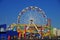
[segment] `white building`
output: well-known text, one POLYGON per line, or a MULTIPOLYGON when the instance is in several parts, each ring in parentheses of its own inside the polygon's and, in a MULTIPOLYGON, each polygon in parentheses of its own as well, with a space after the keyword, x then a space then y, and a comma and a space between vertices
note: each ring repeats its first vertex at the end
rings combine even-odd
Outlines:
POLYGON ((57 32, 57 36, 60 36, 60 29, 58 29, 57 32))
POLYGON ((56 36, 60 36, 60 29, 54 28, 53 30, 53 34, 56 36))
POLYGON ((53 33, 56 37, 57 35, 57 28, 53 28, 53 33))

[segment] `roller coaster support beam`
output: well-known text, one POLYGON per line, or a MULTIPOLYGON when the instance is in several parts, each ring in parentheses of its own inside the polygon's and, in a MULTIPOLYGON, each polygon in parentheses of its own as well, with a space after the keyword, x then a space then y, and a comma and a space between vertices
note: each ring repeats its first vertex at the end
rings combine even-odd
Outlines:
POLYGON ((21 39, 21 35, 22 35, 19 31, 18 34, 18 39, 20 40, 21 39))
POLYGON ((51 19, 47 19, 48 21, 48 25, 50 28, 51 24, 51 19))
POLYGON ((10 34, 8 37, 8 40, 11 40, 10 34))
POLYGON ((24 36, 24 40, 26 40, 26 26, 27 28, 26 24, 24 30, 25 31, 24 36))

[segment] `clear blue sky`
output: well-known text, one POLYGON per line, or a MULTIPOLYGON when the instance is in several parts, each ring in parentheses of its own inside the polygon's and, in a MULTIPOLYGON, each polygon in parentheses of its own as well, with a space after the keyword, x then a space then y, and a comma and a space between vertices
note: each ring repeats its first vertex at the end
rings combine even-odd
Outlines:
POLYGON ((35 6, 39 7, 45 11, 47 16, 49 17, 47 18, 50 18, 52 22, 51 22, 53 27, 60 28, 60 0, 0 0, 0 24, 7 24, 8 25, 13 23, 16 22, 17 18, 18 15, 21 10, 29 6, 35 6))

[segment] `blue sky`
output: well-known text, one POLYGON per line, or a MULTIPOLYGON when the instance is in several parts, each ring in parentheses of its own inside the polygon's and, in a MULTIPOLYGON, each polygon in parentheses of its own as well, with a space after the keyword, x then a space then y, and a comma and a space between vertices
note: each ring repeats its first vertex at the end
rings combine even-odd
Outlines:
POLYGON ((51 23, 53 27, 60 28, 60 0, 0 0, 0 24, 5 24, 10 25, 8 24, 16 23, 17 17, 20 11, 25 8, 29 6, 35 6, 39 7, 45 11, 47 16, 47 17, 51 19, 51 23))

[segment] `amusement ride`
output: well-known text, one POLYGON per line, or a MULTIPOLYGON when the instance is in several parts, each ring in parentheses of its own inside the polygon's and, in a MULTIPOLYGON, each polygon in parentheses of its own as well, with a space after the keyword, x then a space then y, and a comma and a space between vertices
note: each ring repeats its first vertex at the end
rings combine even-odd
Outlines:
POLYGON ((21 37, 26 39, 27 37, 27 39, 30 38, 30 39, 35 38, 42 38, 42 39, 46 37, 53 37, 53 32, 52 34, 53 30, 52 32, 53 27, 52 29, 51 24, 51 20, 48 18, 47 17, 45 13, 41 8, 34 6, 29 6, 31 7, 27 7, 20 12, 17 19, 17 23, 12 24, 9 26, 10 30, 15 31, 19 32, 18 33, 19 40, 21 37))

